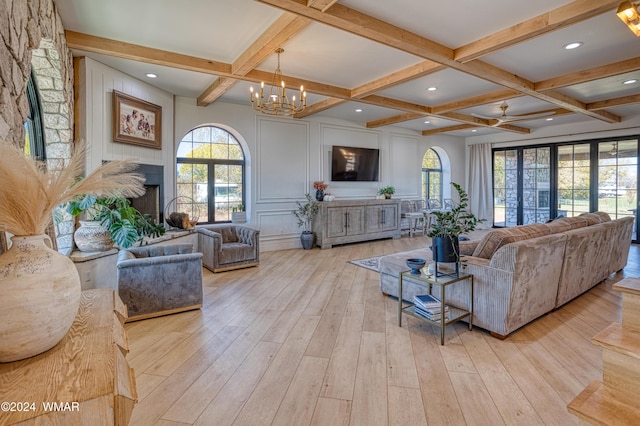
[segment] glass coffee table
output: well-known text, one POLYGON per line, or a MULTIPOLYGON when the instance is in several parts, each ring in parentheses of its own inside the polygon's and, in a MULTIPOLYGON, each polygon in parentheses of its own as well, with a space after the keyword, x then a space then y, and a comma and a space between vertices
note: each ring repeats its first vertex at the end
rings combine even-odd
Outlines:
POLYGON ((437 276, 428 273, 427 268, 421 268, 420 275, 413 274, 409 271, 401 272, 399 276, 398 303, 398 323, 401 328, 402 324, 402 314, 404 313, 415 317, 437 326, 440 328, 441 345, 444 345, 445 327, 462 319, 468 317, 469 329, 472 330, 473 310, 473 274, 459 273, 458 276, 452 275, 447 275, 437 276), (402 297, 403 285, 403 279, 410 278, 423 282, 427 290, 426 294, 432 294, 432 287, 436 286, 440 287, 440 305, 441 313, 445 313, 446 297, 446 288, 451 285, 463 281, 468 282, 469 296, 468 305, 466 309, 448 305, 449 312, 448 319, 442 320, 432 320, 416 312, 414 303, 405 304, 402 297))

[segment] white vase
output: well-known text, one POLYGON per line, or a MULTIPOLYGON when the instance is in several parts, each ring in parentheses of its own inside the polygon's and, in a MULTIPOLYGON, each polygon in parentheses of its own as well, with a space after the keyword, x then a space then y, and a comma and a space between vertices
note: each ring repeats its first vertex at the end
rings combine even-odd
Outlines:
POLYGON ((45 235, 13 236, 11 248, 0 257, 0 362, 11 362, 34 356, 51 349, 66 335, 76 316, 79 305, 81 289, 80 278, 73 262, 67 257, 51 249, 51 240, 45 235))
POLYGON ((74 232, 74 240, 79 250, 85 252, 100 252, 110 250, 113 246, 113 240, 111 239, 109 231, 101 225, 100 221, 87 221, 81 220, 80 223, 81 226, 74 232))

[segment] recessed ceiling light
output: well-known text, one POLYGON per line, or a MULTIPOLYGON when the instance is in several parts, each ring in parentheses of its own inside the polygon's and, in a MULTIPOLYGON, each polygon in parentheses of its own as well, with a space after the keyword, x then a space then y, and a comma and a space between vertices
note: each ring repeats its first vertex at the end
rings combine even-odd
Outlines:
POLYGON ((472 129, 471 132, 477 132, 477 129, 472 129))
POLYGON ((637 83, 639 81, 636 79, 629 79, 631 80, 627 80, 622 83, 625 84, 625 85, 637 83))
POLYGON ((428 121, 424 121, 425 124, 430 124, 430 121, 426 120, 428 121))
POLYGON ((145 75, 149 78, 157 78, 157 75, 153 73, 148 73, 145 75))
POLYGON ((428 86, 427 91, 436 91, 437 89, 437 87, 435 87, 431 86, 433 87, 429 87, 428 86))
POLYGON ((578 41, 574 42, 572 42, 565 45, 562 47, 566 50, 572 50, 582 46, 584 42, 578 41))
POLYGON ((359 108, 354 111, 356 112, 362 112, 362 109, 359 108))
POLYGON ((551 121, 555 120, 551 117, 547 118, 546 117, 546 121, 551 121))

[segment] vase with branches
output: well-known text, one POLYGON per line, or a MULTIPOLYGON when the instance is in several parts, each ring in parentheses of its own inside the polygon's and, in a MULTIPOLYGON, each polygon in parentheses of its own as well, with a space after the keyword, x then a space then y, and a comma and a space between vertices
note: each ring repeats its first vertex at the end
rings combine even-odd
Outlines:
POLYGON ((51 241, 45 233, 53 220, 53 210, 83 194, 137 196, 144 193, 142 176, 133 171, 138 165, 132 161, 115 161, 107 162, 84 178, 78 179, 83 173, 85 152, 82 144, 77 145, 68 164, 59 169, 47 168, 46 164, 25 155, 23 149, 8 142, 0 140, 0 230, 13 234, 11 248, 0 256, 0 270, 3 274, 0 296, 0 332, 3 342, 0 346, 0 362, 15 361, 39 354, 51 348, 61 340, 70 328, 76 315, 79 304, 81 287, 77 269, 68 257, 52 249, 51 241))

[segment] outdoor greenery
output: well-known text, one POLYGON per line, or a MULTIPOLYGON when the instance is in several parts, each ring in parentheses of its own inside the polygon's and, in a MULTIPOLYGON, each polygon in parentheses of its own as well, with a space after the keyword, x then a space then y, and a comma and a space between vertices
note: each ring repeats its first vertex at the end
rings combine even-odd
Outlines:
POLYGON ((306 202, 296 201, 297 209, 291 212, 296 216, 298 226, 303 228, 303 232, 307 233, 312 231, 313 220, 319 209, 319 204, 309 193, 305 194, 306 202))
POLYGON ((137 242, 141 243, 144 237, 159 237, 165 233, 164 226, 155 222, 150 215, 141 213, 131 205, 128 199, 119 197, 101 198, 90 195, 86 195, 67 203, 66 211, 74 217, 84 212, 87 220, 99 221, 109 232, 112 239, 118 246, 125 248, 133 246, 137 242))

